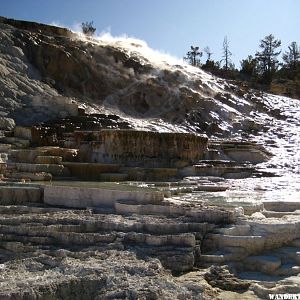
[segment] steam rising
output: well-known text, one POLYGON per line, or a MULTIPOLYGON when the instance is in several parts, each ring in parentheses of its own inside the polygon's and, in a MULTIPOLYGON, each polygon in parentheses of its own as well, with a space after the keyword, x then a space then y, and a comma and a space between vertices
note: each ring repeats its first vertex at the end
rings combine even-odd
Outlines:
POLYGON ((97 35, 92 37, 88 37, 84 35, 81 31, 77 30, 74 32, 83 40, 87 40, 91 42, 96 42, 103 46, 108 45, 123 48, 131 52, 136 52, 138 53, 147 59, 153 64, 157 66, 170 65, 183 65, 183 60, 162 51, 155 50, 149 47, 147 43, 143 40, 133 37, 127 36, 129 35, 124 34, 120 36, 112 36, 109 30, 106 30, 97 35))
MULTIPOLYGON (((183 61, 183 59, 174 56, 164 51, 154 49, 149 46, 146 41, 123 34, 119 36, 111 36, 110 27, 108 27, 100 33, 93 36, 94 37, 89 37, 83 34, 81 30, 81 23, 76 23, 71 26, 70 30, 76 34, 80 40, 85 41, 103 46, 109 46, 124 49, 129 54, 137 54, 145 58, 157 69, 168 69, 172 71, 178 70, 188 79, 196 80, 200 78, 205 81, 209 85, 213 85, 214 88, 219 88, 220 86, 215 85, 215 81, 214 76, 212 76, 200 69, 192 66, 183 61)), ((50 25, 62 27, 67 27, 57 22, 52 22, 50 25)))

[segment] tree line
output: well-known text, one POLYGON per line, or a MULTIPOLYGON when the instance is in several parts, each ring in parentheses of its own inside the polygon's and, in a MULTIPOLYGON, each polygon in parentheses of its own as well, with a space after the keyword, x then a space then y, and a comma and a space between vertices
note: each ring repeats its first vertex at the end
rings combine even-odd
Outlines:
POLYGON ((300 48, 294 40, 288 47, 287 50, 282 53, 280 49, 282 40, 275 38, 271 33, 262 39, 259 44, 259 50, 253 55, 249 55, 240 62, 240 69, 236 68, 231 59, 232 55, 227 37, 224 37, 222 49, 222 58, 219 62, 212 59, 213 53, 209 47, 205 47, 202 51, 198 46, 191 46, 183 60, 192 65, 203 69, 215 75, 228 79, 238 80, 244 82, 252 87, 267 90, 273 92, 290 96, 300 97, 300 48), (206 59, 205 63, 201 63, 201 57, 206 54, 206 59), (281 56, 282 61, 279 60, 281 56))

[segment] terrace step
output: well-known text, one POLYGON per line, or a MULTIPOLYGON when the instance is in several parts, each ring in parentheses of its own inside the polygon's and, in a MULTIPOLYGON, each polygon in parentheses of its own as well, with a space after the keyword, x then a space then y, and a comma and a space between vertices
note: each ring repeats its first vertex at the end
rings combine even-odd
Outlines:
POLYGON ((264 204, 264 208, 269 211, 280 212, 293 212, 297 210, 300 210, 300 202, 296 201, 289 201, 291 202, 285 201, 264 201, 263 204, 264 204))
POLYGON ((43 172, 52 174, 54 176, 69 176, 70 173, 68 169, 64 165, 52 164, 42 164, 22 163, 16 163, 11 166, 15 166, 15 169, 19 172, 38 173, 43 172))
POLYGON ((248 225, 232 225, 234 226, 229 226, 217 229, 216 228, 216 232, 221 234, 235 236, 244 236, 249 235, 250 231, 250 226, 248 225))
MULTIPOLYGON (((106 173, 112 174, 113 173, 119 173, 120 167, 120 165, 116 164, 112 164, 92 163, 70 162, 63 162, 63 166, 67 167, 70 170, 70 174, 75 177, 85 180, 101 180, 101 176, 106 173)), ((121 175, 119 176, 123 176, 125 175, 121 175)))
POLYGON ((233 235, 217 234, 213 233, 207 235, 207 239, 206 242, 208 249, 211 248, 216 250, 218 249, 222 249, 225 247, 240 247, 244 249, 245 254, 259 253, 263 251, 264 247, 265 240, 263 236, 243 235, 233 235))
POLYGON ((208 267, 212 265, 220 265, 225 264, 229 262, 235 262, 244 259, 245 255, 241 254, 243 253, 235 252, 225 252, 223 253, 205 254, 201 254, 199 261, 199 265, 204 267, 208 267))
POLYGON ((36 148, 37 150, 46 151, 46 154, 44 155, 55 156, 61 156, 63 161, 67 161, 71 162, 75 160, 73 159, 76 159, 78 154, 78 149, 76 148, 66 148, 55 146, 42 146, 44 147, 40 147, 36 148))
POLYGON ((31 231, 35 228, 33 226, 30 231, 23 230, 24 234, 18 233, 14 233, 12 229, 10 233, 5 232, 2 236, 2 241, 18 242, 27 243, 37 243, 40 245, 79 245, 83 246, 92 245, 98 245, 104 243, 111 243, 115 241, 116 235, 112 233, 103 234, 95 233, 66 232, 54 231, 45 230, 39 230, 31 231))
POLYGON ((139 181, 166 181, 174 179, 178 177, 178 169, 176 168, 152 168, 130 167, 125 167, 121 169, 122 174, 123 173, 128 174, 128 180, 139 181))
POLYGON ((29 252, 34 252, 38 249, 56 246, 65 249, 91 246, 95 249, 119 249, 134 248, 137 253, 159 258, 163 266, 177 272, 188 271, 192 268, 200 250, 197 238, 201 238, 213 225, 202 223, 193 223, 193 221, 178 223, 178 220, 158 217, 144 217, 143 219, 134 217, 127 218, 121 216, 92 214, 85 211, 79 210, 68 216, 64 210, 56 208, 29 207, 19 206, 0 207, 0 247, 6 256, 29 252))
POLYGON ((208 160, 201 160, 196 164, 199 165, 208 166, 225 167, 245 166, 245 167, 249 165, 249 163, 242 163, 230 160, 224 160, 218 159, 210 160, 206 159, 208 160))
POLYGON ((168 205, 162 201, 159 203, 137 203, 139 201, 117 200, 114 205, 117 214, 126 215, 130 214, 145 215, 165 216, 170 217, 182 216, 194 218, 201 222, 213 224, 218 224, 222 222, 229 222, 232 216, 231 212, 219 210, 213 212, 210 208, 192 209, 188 206, 184 206, 168 205))
POLYGON ((5 137, 0 137, 0 143, 5 144, 10 144, 13 146, 11 147, 22 148, 26 148, 30 146, 30 140, 16 137, 9 137, 3 136, 5 137))
POLYGON ((247 163, 256 164, 268 161, 270 157, 270 153, 265 150, 263 146, 254 142, 236 141, 221 141, 215 140, 217 141, 211 141, 207 144, 209 149, 206 158, 215 160, 218 159, 223 159, 232 161, 238 163, 247 163))
POLYGON ((203 185, 205 184, 200 184, 193 190, 197 191, 214 192, 219 192, 226 191, 229 187, 227 185, 211 184, 203 185))
POLYGON ((42 155, 35 157, 35 163, 40 164, 62 164, 62 157, 60 156, 45 156, 47 155, 40 156, 42 155))
POLYGON ((99 181, 110 182, 120 182, 128 180, 128 174, 120 173, 101 173, 99 179, 101 180, 99 181))
POLYGON ((0 205, 17 205, 24 204, 29 202, 34 203, 42 203, 42 189, 38 187, 36 187, 25 185, 17 185, 13 186, 0 186, 0 205))
POLYGON ((262 255, 258 256, 250 256, 245 259, 243 263, 244 264, 244 268, 249 271, 255 271, 271 275, 276 274, 277 274, 277 271, 281 265, 281 259, 275 256, 267 255, 262 255))
POLYGON ((45 172, 32 173, 30 172, 15 172, 11 171, 13 172, 5 172, 5 175, 6 179, 15 179, 19 180, 22 179, 32 181, 51 181, 52 179, 52 174, 45 172))
POLYGON ((181 172, 183 176, 212 176, 228 178, 233 179, 245 178, 250 177, 253 173, 255 169, 253 167, 245 166, 224 166, 202 165, 195 165, 193 166, 184 168, 181 172))
POLYGON ((119 199, 125 199, 126 202, 134 201, 138 204, 149 204, 162 202, 164 198, 163 193, 154 189, 138 188, 130 188, 127 186, 123 186, 115 184, 101 186, 97 185, 72 186, 58 185, 46 185, 44 188, 44 202, 49 205, 55 206, 61 206, 77 208, 98 207, 108 207, 113 208, 119 199))
POLYGON ((144 217, 147 223, 137 217, 128 219, 125 217, 120 216, 116 219, 112 218, 112 215, 103 215, 87 216, 87 219, 79 219, 74 220, 64 217, 65 209, 49 207, 9 206, 0 206, 0 211, 2 215, 0 219, 0 227, 2 231, 9 232, 22 233, 25 229, 30 232, 30 228, 33 227, 33 234, 37 230, 46 230, 45 227, 49 225, 49 231, 80 232, 97 232, 101 233, 105 232, 136 233, 142 233, 154 235, 172 235, 193 232, 197 235, 202 236, 208 230, 214 227, 212 224, 194 222, 191 220, 186 219, 186 223, 179 223, 175 220, 171 218, 162 219, 158 217, 144 217), (11 215, 14 214, 14 218, 5 217, 11 215), (20 211, 23 215, 16 216, 20 211))
POLYGON ((35 160, 37 156, 46 155, 47 151, 46 150, 34 149, 13 149, 9 151, 9 157, 11 161, 18 163, 35 163, 35 160))

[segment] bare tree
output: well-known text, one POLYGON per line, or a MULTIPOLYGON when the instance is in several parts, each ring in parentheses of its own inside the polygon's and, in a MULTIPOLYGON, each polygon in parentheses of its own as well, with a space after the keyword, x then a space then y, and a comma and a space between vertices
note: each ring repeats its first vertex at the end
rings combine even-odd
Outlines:
POLYGON ((210 48, 211 47, 207 46, 204 48, 204 52, 206 53, 207 57, 207 61, 210 61, 211 57, 213 53, 210 48))
POLYGON ((232 52, 229 49, 229 42, 227 38, 227 36, 225 36, 223 42, 223 56, 222 54, 223 59, 222 58, 221 62, 223 61, 224 63, 224 69, 227 71, 232 64, 232 62, 230 58, 232 56, 232 52))
POLYGON ((287 51, 283 54, 282 58, 287 67, 292 70, 295 71, 297 67, 297 63, 300 59, 300 49, 297 44, 296 42, 292 42, 288 47, 288 51, 287 51))

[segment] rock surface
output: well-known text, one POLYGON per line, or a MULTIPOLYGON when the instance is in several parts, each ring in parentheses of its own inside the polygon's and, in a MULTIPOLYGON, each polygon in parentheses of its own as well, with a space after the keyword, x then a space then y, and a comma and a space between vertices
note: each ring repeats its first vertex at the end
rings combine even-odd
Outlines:
MULTIPOLYGON (((234 211, 224 210, 202 204, 180 204, 171 198, 155 200, 156 204, 151 204, 152 200, 145 197, 143 205, 128 200, 118 201, 109 207, 103 203, 96 204, 88 201, 89 197, 81 197, 81 203, 87 205, 85 210, 61 208, 67 204, 59 186, 50 188, 59 195, 51 207, 46 206, 49 187, 26 185, 26 189, 34 191, 38 189, 43 190, 41 198, 36 202, 32 197, 27 198, 26 202, 16 203, 14 193, 5 196, 6 202, 0 205, 1 266, 0 273, 5 280, 0 281, 1 296, 10 299, 21 299, 35 295, 40 299, 53 295, 67 299, 99 299, 113 297, 129 297, 134 290, 134 297, 152 297, 167 299, 171 297, 197 299, 201 296, 207 299, 216 299, 224 297, 235 300, 236 292, 250 298, 261 297, 266 294, 265 281, 258 281, 268 275, 275 292, 290 287, 292 283, 297 284, 297 276, 300 272, 299 261, 299 218, 294 215, 286 215, 281 221, 271 218, 246 217, 242 214, 235 215, 234 211), (192 284, 193 276, 198 277, 197 281, 192 284), (38 276, 40 281, 32 281, 38 276)), ((22 184, 17 184, 14 188, 22 190, 22 184)), ((124 199, 121 188, 118 195, 124 199)))
MULTIPOLYGON (((270 126, 267 119, 278 115, 278 111, 266 102, 260 93, 244 91, 232 84, 212 76, 199 69, 184 65, 173 64, 158 57, 159 62, 152 60, 151 50, 140 44, 124 40, 107 42, 94 39, 87 39, 66 29, 29 22, 25 22, 1 18, 0 22, 1 30, 0 40, 1 44, 0 78, 2 115, 13 118, 17 125, 33 125, 50 120, 80 116, 82 109, 89 113, 106 114, 106 125, 112 126, 118 118, 123 126, 154 131, 192 132, 222 135, 244 132, 248 134, 255 134, 262 129, 267 130, 270 126), (258 115, 251 115, 252 110, 257 111, 258 115)), ((265 160, 264 154, 252 154, 256 161, 265 160)), ((88 124, 92 126, 94 119, 88 124)), ((243 152, 244 158, 249 159, 243 152)))
POLYGON ((166 133, 126 130, 102 130, 98 132, 75 132, 74 136, 77 145, 81 145, 85 149, 81 151, 83 156, 88 155, 90 162, 105 163, 120 163, 129 166, 134 166, 171 167, 181 162, 187 165, 193 164, 202 158, 207 149, 207 138, 203 136, 181 133, 166 133), (93 141, 92 143, 88 142, 93 141))
POLYGON ((216 78, 196 68, 151 56, 151 50, 137 41, 106 41, 83 37, 66 29, 40 24, 0 18, 0 171, 1 175, 0 196, 0 299, 267 299, 269 293, 299 293, 300 209, 297 196, 299 191, 299 101, 244 89, 231 82, 216 78), (123 181, 112 184, 97 181, 123 181), (272 190, 279 191, 275 198, 272 190))

